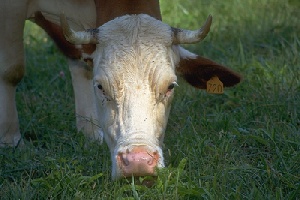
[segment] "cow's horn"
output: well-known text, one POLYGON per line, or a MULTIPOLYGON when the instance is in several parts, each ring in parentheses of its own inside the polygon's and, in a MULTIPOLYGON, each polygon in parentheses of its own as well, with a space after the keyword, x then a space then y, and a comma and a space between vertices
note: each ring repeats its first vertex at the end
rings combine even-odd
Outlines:
POLYGON ((187 44, 196 43, 204 39, 208 33, 209 32, 212 21, 212 17, 213 16, 209 15, 204 25, 198 30, 193 31, 180 29, 172 27, 172 38, 173 44, 187 44))
POLYGON ((60 17, 60 21, 64 36, 65 36, 66 40, 73 44, 96 44, 98 43, 98 39, 97 35, 99 31, 97 30, 99 29, 89 29, 84 31, 80 31, 76 32, 71 29, 64 14, 61 14, 60 17))

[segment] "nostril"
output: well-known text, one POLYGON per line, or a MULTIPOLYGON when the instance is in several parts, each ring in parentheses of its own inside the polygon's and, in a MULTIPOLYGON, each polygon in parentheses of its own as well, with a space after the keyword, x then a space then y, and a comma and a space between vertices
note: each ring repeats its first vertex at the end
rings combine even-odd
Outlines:
POLYGON ((148 165, 152 165, 153 163, 153 159, 151 159, 153 158, 149 159, 147 163, 148 165))
POLYGON ((147 154, 151 157, 148 158, 147 164, 149 165, 153 165, 155 162, 155 165, 158 160, 158 153, 157 152, 153 152, 153 154, 147 154))
POLYGON ((123 165, 128 166, 130 164, 128 158, 127 159, 127 154, 121 153, 119 153, 118 156, 119 159, 123 165))

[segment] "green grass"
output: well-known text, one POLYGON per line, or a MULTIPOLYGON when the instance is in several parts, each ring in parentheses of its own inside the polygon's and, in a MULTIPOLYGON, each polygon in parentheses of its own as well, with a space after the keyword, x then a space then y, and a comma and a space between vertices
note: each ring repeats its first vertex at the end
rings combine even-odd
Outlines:
POLYGON ((26 75, 18 88, 17 98, 20 124, 26 147, 22 149, 7 148, 0 151, 0 199, 224 199, 300 199, 300 28, 300 3, 295 0, 284 1, 278 0, 215 0, 161 1, 164 22, 176 27, 195 29, 201 25, 209 14, 213 14, 213 23, 210 34, 201 44, 185 46, 191 50, 237 70, 243 75, 243 82, 234 88, 226 89, 224 95, 213 95, 191 88, 180 79, 166 133, 164 153, 168 167, 160 171, 154 185, 150 189, 135 183, 140 180, 129 180, 111 181, 110 174, 111 163, 107 146, 91 143, 87 145, 84 137, 76 131, 75 122, 73 93, 66 60, 44 33, 31 23, 27 24, 24 37, 27 61, 26 75), (59 76, 63 71, 66 76, 59 76))

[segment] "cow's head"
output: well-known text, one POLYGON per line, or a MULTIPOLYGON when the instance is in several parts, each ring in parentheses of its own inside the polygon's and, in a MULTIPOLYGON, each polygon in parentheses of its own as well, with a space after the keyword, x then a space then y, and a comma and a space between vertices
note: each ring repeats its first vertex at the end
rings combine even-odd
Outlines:
POLYGON ((94 81, 99 117, 105 140, 110 149, 113 168, 112 177, 151 175, 155 174, 155 167, 164 167, 164 162, 162 148, 164 135, 175 87, 177 86, 177 74, 182 76, 186 81, 195 87, 202 89, 206 89, 206 83, 211 77, 218 76, 225 86, 232 86, 240 82, 240 76, 232 71, 209 60, 198 56, 182 48, 178 44, 187 43, 195 43, 201 41, 209 31, 212 20, 210 15, 202 28, 196 31, 190 31, 173 28, 147 15, 128 15, 120 17, 106 23, 98 28, 80 32, 75 32, 68 27, 66 19, 62 16, 61 21, 66 38, 75 44, 97 43, 97 48, 93 55, 94 69, 94 81))

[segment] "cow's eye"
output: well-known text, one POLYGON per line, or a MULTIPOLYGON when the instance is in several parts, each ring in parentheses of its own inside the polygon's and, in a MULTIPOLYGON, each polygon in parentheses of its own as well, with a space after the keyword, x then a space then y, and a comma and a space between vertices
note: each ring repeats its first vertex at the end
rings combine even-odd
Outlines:
POLYGON ((97 85, 98 89, 102 90, 103 88, 101 84, 99 84, 97 85))
POLYGON ((102 94, 105 95, 106 95, 105 90, 104 90, 102 85, 100 84, 98 84, 97 87, 100 91, 101 89, 102 94))
POLYGON ((175 82, 171 83, 168 87, 168 91, 172 90, 172 88, 173 90, 175 86, 177 86, 179 85, 175 82))

